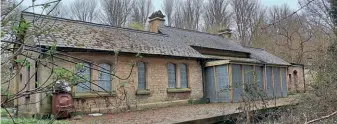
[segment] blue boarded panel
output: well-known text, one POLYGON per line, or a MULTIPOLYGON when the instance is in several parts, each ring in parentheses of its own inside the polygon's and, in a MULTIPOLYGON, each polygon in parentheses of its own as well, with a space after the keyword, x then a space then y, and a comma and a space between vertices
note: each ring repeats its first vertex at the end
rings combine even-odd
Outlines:
POLYGON ((212 67, 207 67, 205 70, 206 81, 205 84, 206 93, 205 97, 210 99, 210 102, 217 102, 216 97, 216 93, 214 78, 214 68, 212 67))
POLYGON ((258 86, 260 90, 263 90, 263 66, 255 66, 255 74, 256 78, 255 79, 258 86))
POLYGON ((168 66, 168 88, 176 88, 176 77, 175 64, 169 63, 168 66))
POLYGON ((188 87, 187 80, 187 66, 184 64, 180 64, 180 87, 183 88, 187 88, 188 87))
POLYGON ((273 86, 272 73, 272 67, 268 66, 266 68, 266 89, 267 95, 269 98, 273 98, 274 94, 273 86))
POLYGON ((274 79, 274 91, 276 98, 280 98, 282 96, 281 87, 281 86, 280 71, 278 67, 274 67, 273 69, 274 79))
POLYGON ((230 67, 232 67, 232 81, 233 97, 233 102, 238 102, 242 100, 242 94, 243 90, 242 83, 243 79, 242 81, 242 74, 241 65, 235 64, 234 64, 230 67))
POLYGON ((245 65, 243 66, 244 70, 243 68, 244 72, 244 78, 245 88, 250 89, 252 88, 248 88, 252 86, 253 80, 253 71, 254 73, 253 66, 251 65, 245 65))
POLYGON ((286 72, 286 68, 279 68, 281 69, 281 73, 282 85, 282 95, 283 97, 287 97, 287 81, 286 76, 287 76, 286 72))
POLYGON ((145 69, 145 63, 143 62, 139 62, 138 65, 138 89, 146 89, 146 85, 145 87, 146 82, 145 69))
POLYGON ((217 101, 220 102, 230 102, 229 90, 228 73, 227 69, 227 65, 222 65, 220 66, 216 66, 216 76, 217 92, 217 101))

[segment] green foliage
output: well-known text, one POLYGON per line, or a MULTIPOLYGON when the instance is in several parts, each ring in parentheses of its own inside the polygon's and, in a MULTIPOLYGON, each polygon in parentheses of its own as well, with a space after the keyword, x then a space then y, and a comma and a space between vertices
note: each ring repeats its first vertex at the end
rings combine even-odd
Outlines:
POLYGON ((119 51, 118 50, 114 50, 114 54, 117 55, 119 54, 119 51))
POLYGON ((57 50, 56 44, 53 44, 53 45, 49 47, 48 51, 46 51, 47 58, 51 57, 52 55, 56 54, 56 48, 57 50))
POLYGON ((142 58, 144 57, 140 54, 142 53, 138 53, 137 52, 136 57, 142 58))
POLYGON ((331 8, 330 6, 331 9, 329 11, 331 17, 332 17, 334 24, 335 25, 337 25, 337 0, 331 0, 329 1, 330 3, 331 8))
POLYGON ((30 26, 31 28, 31 23, 26 22, 23 18, 23 21, 22 19, 19 25, 14 25, 11 27, 12 31, 19 35, 22 35, 30 26))
POLYGON ((205 104, 206 102, 206 100, 205 99, 201 99, 195 100, 190 99, 189 101, 188 99, 188 104, 193 104, 191 105, 200 104, 205 104))
POLYGON ((6 95, 9 99, 13 94, 6 89, 4 88, 6 87, 1 87, 1 95, 6 95))
MULTIPOLYGON (((54 73, 57 79, 62 79, 67 81, 70 82, 70 85, 77 85, 77 83, 82 82, 87 82, 85 81, 86 77, 85 76, 81 77, 77 75, 75 75, 77 74, 66 69, 59 67, 55 68, 54 67, 53 73, 53 75, 54 73)), ((82 64, 77 64, 76 67, 83 68, 83 64, 81 65, 82 64)))
POLYGON ((144 28, 142 24, 137 22, 132 22, 128 24, 128 27, 132 29, 139 30, 144 30, 144 28))
MULTIPOLYGON (((1 117, 8 117, 8 115, 7 111, 3 108, 1 108, 1 117)), ((13 109, 9 108, 7 108, 8 112, 13 113, 15 111, 13 109)))
POLYGON ((42 9, 45 9, 51 6, 48 2, 46 5, 45 3, 42 7, 42 9))
POLYGON ((22 66, 29 67, 30 67, 30 62, 26 59, 16 59, 15 62, 16 62, 22 66))
MULTIPOLYGON (((32 118, 15 118, 14 121, 19 124, 49 124, 54 120, 40 120, 32 118)), ((1 118, 1 124, 13 124, 13 120, 9 118, 1 118)), ((56 120, 52 123, 55 124, 69 124, 69 122, 65 121, 56 120)))

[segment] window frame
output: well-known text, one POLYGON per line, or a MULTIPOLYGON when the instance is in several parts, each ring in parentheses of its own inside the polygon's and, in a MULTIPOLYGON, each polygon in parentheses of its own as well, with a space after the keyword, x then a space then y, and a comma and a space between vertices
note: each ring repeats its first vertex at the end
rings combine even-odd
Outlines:
POLYGON ((177 88, 177 64, 171 62, 167 64, 167 71, 168 85, 167 84, 168 88, 169 88, 173 89, 171 88, 177 88), (174 74, 174 83, 171 85, 175 84, 174 85, 173 87, 170 87, 170 64, 174 65, 173 66, 174 72, 173 70, 174 74))
MULTIPOLYGON (((85 67, 82 68, 87 68, 89 69, 88 73, 89 71, 88 77, 89 79, 89 87, 88 85, 89 89, 85 89, 84 88, 77 86, 79 85, 78 83, 75 87, 75 90, 74 91, 78 93, 82 93, 91 92, 92 88, 92 86, 90 82, 92 82, 92 64, 88 62, 80 62, 76 64, 84 64, 83 66, 85 67), (88 67, 85 66, 85 64, 89 64, 88 65, 88 67), (80 90, 82 91, 78 91, 78 88, 82 89, 80 90), (83 92, 83 88, 84 90, 83 92)), ((75 64, 75 72, 78 76, 79 75, 81 74, 76 71, 78 71, 75 64)), ((88 83, 88 82, 87 82, 85 82, 81 84, 85 85, 87 83, 88 83)), ((82 77, 84 78, 86 77, 83 77, 84 75, 82 77)))
POLYGON ((189 72, 188 69, 189 71, 188 66, 188 65, 184 63, 180 63, 182 64, 179 64, 179 78, 180 88, 189 88, 189 75, 188 77, 189 72), (182 85, 182 79, 181 68, 182 70, 181 65, 184 65, 185 67, 185 73, 186 77, 185 75, 186 79, 186 87, 182 87, 181 83, 182 85))
POLYGON ((147 81, 147 63, 142 61, 138 62, 137 63, 137 90, 147 90, 147 84, 148 86, 147 81), (144 83, 143 86, 144 84, 143 88, 138 87, 140 86, 140 84, 139 80, 140 82, 139 77, 140 76, 139 69, 139 64, 142 63, 143 65, 144 70, 143 68, 144 83))
MULTIPOLYGON (((97 90, 98 92, 112 91, 113 87, 111 82, 112 82, 113 78, 111 77, 111 74, 112 74, 112 64, 109 63, 108 62, 101 62, 101 63, 97 64, 98 66, 97 66, 97 70, 94 71, 97 71, 96 75, 97 74, 97 79, 95 79, 95 82, 97 82, 97 85, 99 85, 97 86, 97 90), (106 73, 101 73, 100 71, 102 71, 101 69, 102 69, 101 65, 105 64, 109 66, 109 71, 108 72, 109 74, 106 74, 106 73), (105 89, 104 90, 102 88, 106 88, 106 87, 103 87, 100 85, 100 81, 107 81, 110 82, 108 83, 110 86, 109 89, 105 89), (100 79, 100 77, 102 77, 102 75, 101 74, 105 74, 110 76, 108 76, 109 77, 109 80, 100 79), (98 86, 100 86, 99 88, 98 86), (102 87, 101 89, 100 87, 102 87)), ((104 68, 104 67, 103 67, 104 68)), ((104 71, 104 70, 103 70, 104 71)), ((95 74, 95 73, 94 73, 95 74)), ((106 84, 105 84, 106 85, 106 84)))

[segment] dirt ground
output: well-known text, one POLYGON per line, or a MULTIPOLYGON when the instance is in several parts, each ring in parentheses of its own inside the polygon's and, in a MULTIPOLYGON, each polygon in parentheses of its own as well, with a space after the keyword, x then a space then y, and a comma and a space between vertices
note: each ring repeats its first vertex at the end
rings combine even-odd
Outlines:
MULTIPOLYGON (((119 124, 155 124, 153 123, 160 124, 165 124, 183 122, 192 120, 208 118, 218 116, 230 114, 239 112, 238 108, 240 105, 240 103, 214 103, 212 104, 205 104, 191 105, 171 107, 166 108, 162 108, 151 110, 146 110, 130 112, 126 112, 114 114, 104 114, 103 116, 95 117, 85 116, 78 120, 69 120, 70 123, 75 124, 110 124, 114 123, 119 124)), ((295 100, 295 96, 289 96, 291 97, 278 99, 276 102, 276 106, 286 105, 291 103, 295 100)), ((268 106, 273 108, 275 105, 275 101, 269 101, 268 106)))

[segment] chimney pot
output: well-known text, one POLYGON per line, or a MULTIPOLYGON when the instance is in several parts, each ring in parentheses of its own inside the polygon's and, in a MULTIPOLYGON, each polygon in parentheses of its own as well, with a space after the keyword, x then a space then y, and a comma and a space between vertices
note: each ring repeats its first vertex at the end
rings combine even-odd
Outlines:
POLYGON ((165 18, 164 20, 165 16, 165 14, 164 16, 160 10, 158 11, 157 11, 151 14, 152 15, 148 18, 150 19, 149 22, 149 31, 151 32, 158 33, 158 29, 159 31, 158 27, 162 27, 164 26, 165 18))

